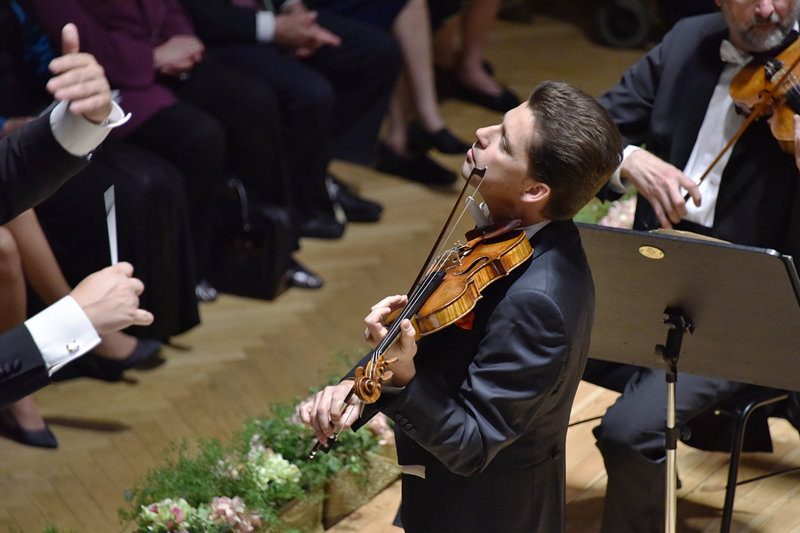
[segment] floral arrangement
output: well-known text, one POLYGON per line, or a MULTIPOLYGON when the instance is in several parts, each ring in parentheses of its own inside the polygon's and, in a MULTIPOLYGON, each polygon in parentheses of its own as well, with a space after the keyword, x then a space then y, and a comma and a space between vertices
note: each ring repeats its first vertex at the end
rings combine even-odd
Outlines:
POLYGON ((601 201, 596 198, 592 199, 573 219, 577 222, 592 224, 597 224, 605 226, 631 229, 633 222, 633 216, 635 209, 637 196, 635 189, 631 189, 619 199, 611 202, 607 201, 601 201))
POLYGON ((308 460, 308 451, 314 440, 313 431, 299 423, 291 407, 274 405, 270 416, 245 421, 241 429, 233 435, 229 446, 215 440, 182 441, 173 445, 165 454, 165 466, 147 473, 126 496, 130 506, 119 511, 123 520, 135 523, 136 533, 242 533, 298 530, 309 529, 301 525, 294 529, 283 520, 282 512, 290 502, 302 501, 327 486, 332 479, 344 472, 351 474, 362 484, 368 484, 367 472, 377 451, 382 447, 393 444, 393 432, 384 416, 375 417, 363 430, 343 432, 330 452, 308 460))

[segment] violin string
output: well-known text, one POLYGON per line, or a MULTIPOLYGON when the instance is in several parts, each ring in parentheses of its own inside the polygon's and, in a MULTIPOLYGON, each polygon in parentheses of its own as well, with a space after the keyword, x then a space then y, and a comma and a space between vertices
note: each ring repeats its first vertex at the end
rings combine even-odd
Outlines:
MULTIPOLYGON (((465 205, 454 224, 451 225, 450 230, 446 238, 443 240, 437 253, 441 254, 446 242, 450 242, 450 241, 455 230, 457 228, 468 209, 465 201, 465 205)), ((477 185, 468 197, 475 201, 475 196, 479 191, 485 177, 485 172, 486 168, 484 168, 477 185)), ((437 269, 429 269, 429 271, 434 271, 438 269, 438 266, 437 269)))
MULTIPOLYGON (((372 353, 370 360, 373 369, 377 368, 377 363, 379 358, 389 347, 395 340, 399 333, 401 321, 408 317, 407 309, 416 309, 419 302, 422 296, 433 282, 433 276, 426 275, 415 289, 408 296, 408 301, 404 309, 398 316, 387 331, 387 333, 376 346, 372 353)), ((436 258, 426 272, 430 273, 438 271, 446 262, 451 249, 449 247, 446 254, 443 253, 444 243, 452 238, 453 233, 458 226, 467 210, 466 203, 454 224, 452 224, 446 237, 440 244, 440 249, 437 251, 436 258)), ((481 173, 473 172, 480 177, 478 183, 469 197, 475 200, 475 195, 479 190, 485 177, 486 168, 483 168, 481 173)))

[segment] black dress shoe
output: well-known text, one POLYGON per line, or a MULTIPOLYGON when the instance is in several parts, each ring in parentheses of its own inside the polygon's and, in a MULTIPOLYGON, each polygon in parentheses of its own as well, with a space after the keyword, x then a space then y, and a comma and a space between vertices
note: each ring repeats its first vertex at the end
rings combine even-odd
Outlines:
POLYGON ((383 208, 379 203, 359 197, 348 185, 344 183, 334 176, 329 174, 326 178, 326 185, 332 200, 338 203, 343 210, 347 221, 356 222, 374 222, 379 220, 382 214, 383 208))
POLYGON ((122 380, 124 371, 128 369, 147 365, 150 369, 159 365, 148 365, 150 361, 156 359, 162 345, 160 341, 153 339, 137 339, 133 352, 124 359, 118 360, 112 359, 90 352, 66 365, 51 377, 52 381, 64 381, 81 377, 86 377, 109 382, 117 382, 122 380))
POLYGON ((470 145, 453 135, 447 128, 443 128, 433 133, 429 132, 418 122, 413 122, 409 125, 408 132, 408 148, 413 152, 425 153, 429 148, 434 148, 442 153, 449 154, 465 154, 470 147, 470 145))
POLYGON ((378 171, 399 176, 428 185, 444 185, 454 183, 457 179, 456 174, 440 165, 432 159, 425 155, 410 157, 399 154, 384 144, 379 144, 375 167, 378 171))
POLYGON ((488 109, 504 113, 516 107, 520 104, 519 98, 506 87, 502 87, 501 93, 494 95, 488 94, 468 86, 454 79, 455 96, 459 99, 473 103, 488 109))
POLYGON ((31 446, 54 449, 58 447, 58 442, 55 436, 47 425, 42 430, 29 430, 22 428, 13 416, 7 411, 3 411, 0 415, 0 433, 20 443, 31 446))
POLYGON ((203 279, 196 285, 195 290, 196 297, 198 301, 207 303, 214 302, 218 297, 218 292, 207 280, 203 279))
POLYGON ((322 278, 305 267, 293 258, 290 261, 290 266, 286 273, 287 283, 290 286, 305 289, 318 289, 322 287, 324 282, 322 278))
POLYGON ((343 236, 345 229, 345 224, 341 223, 331 216, 323 215, 317 215, 307 218, 302 218, 300 224, 300 237, 324 239, 337 239, 343 236))

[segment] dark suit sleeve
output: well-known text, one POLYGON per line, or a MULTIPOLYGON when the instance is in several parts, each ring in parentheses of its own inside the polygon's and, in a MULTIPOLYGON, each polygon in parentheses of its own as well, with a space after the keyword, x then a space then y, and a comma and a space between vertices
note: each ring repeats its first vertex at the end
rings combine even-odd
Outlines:
POLYGON ((183 5, 191 17, 198 35, 203 41, 209 44, 256 43, 256 12, 250 9, 231 5, 227 0, 182 0, 183 5))
POLYGON ((54 193, 64 182, 87 164, 87 159, 74 156, 65 151, 53 136, 49 122, 49 116, 44 116, 18 129, 8 136, 0 140, 0 223, 5 223, 24 211, 36 205, 54 193))
POLYGON ((650 126, 650 118, 660 80, 665 50, 668 46, 668 41, 664 41, 653 49, 625 71, 620 81, 610 90, 601 96, 598 100, 609 113, 620 130, 624 145, 640 145, 644 143, 650 126))
POLYGON ((446 395, 437 384, 435 378, 420 371, 396 399, 383 408, 383 412, 396 421, 404 432, 456 474, 472 476, 483 471, 501 449, 514 442, 525 428, 537 415, 539 408, 559 381, 569 349, 565 323, 561 312, 549 296, 539 291, 527 289, 508 294, 494 310, 477 353, 470 364, 466 378, 455 395, 446 395))
POLYGON ((34 341, 25 325, 21 325, 0 335, 0 409, 42 388, 50 383, 48 372, 43 359, 34 341))

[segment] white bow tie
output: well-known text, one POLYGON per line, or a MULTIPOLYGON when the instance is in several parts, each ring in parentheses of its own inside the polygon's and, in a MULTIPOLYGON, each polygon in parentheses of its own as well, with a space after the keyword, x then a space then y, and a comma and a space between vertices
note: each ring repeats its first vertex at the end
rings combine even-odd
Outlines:
POLYGON ((743 52, 734 45, 729 40, 725 39, 721 42, 720 49, 720 56, 723 61, 727 63, 731 63, 736 65, 743 66, 747 65, 752 60, 752 56, 743 52))

